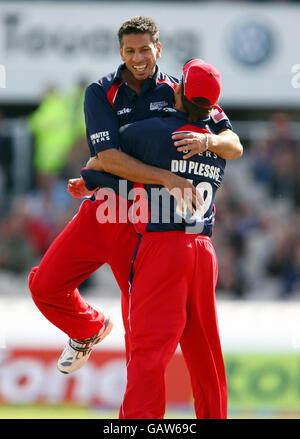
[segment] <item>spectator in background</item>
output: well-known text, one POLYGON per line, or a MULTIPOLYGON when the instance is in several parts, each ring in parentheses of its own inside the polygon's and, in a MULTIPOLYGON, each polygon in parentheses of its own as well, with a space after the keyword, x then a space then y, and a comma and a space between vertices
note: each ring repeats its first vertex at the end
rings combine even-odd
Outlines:
MULTIPOLYGON (((45 94, 38 108, 28 119, 29 127, 33 135, 34 146, 33 153, 33 162, 35 177, 33 189, 27 194, 25 202, 27 215, 27 235, 38 257, 38 262, 49 246, 51 242, 55 239, 77 211, 80 201, 70 196, 66 189, 67 179, 80 174, 81 168, 86 164, 87 156, 85 126, 83 107, 84 95, 87 82, 83 79, 66 91, 60 92, 54 87, 50 87, 45 94)), ((83 286, 89 286, 88 282, 83 286)))
POLYGON ((14 202, 10 211, 0 222, 0 268, 18 275, 29 268, 36 259, 36 254, 33 247, 27 232, 27 216, 24 201, 22 198, 18 198, 14 202))
POLYGON ((219 274, 218 281, 217 290, 222 293, 222 297, 226 297, 232 299, 238 299, 242 298, 245 292, 245 280, 242 269, 241 265, 240 260, 234 247, 232 246, 222 247, 220 251, 219 274))
POLYGON ((50 87, 46 92, 39 106, 28 119, 29 127, 33 135, 34 141, 33 163, 36 174, 56 175, 60 172, 65 162, 67 154, 72 146, 72 140, 70 120, 70 114, 66 109, 66 103, 64 99, 55 87, 50 87))
MULTIPOLYGON (((281 286, 280 298, 296 297, 300 298, 300 235, 299 228, 293 227, 293 223, 297 224, 297 215, 295 215, 294 221, 285 225, 282 224, 281 229, 274 237, 274 247, 266 266, 266 272, 277 279, 281 286)), ((300 216, 298 213, 298 224, 300 221, 300 216)))
POLYGON ((287 113, 277 112, 271 116, 269 133, 267 138, 259 142, 255 142, 251 146, 250 151, 253 173, 256 180, 266 185, 271 196, 275 198, 282 197, 292 198, 297 186, 297 160, 299 149, 299 143, 296 139, 293 133, 291 119, 287 113))
MULTIPOLYGON (((33 135, 33 164, 35 176, 33 187, 30 192, 21 197, 17 196, 13 201, 11 209, 7 206, 6 215, 0 223, 0 268, 14 273, 27 271, 29 267, 38 263, 52 241, 61 231, 74 215, 78 209, 80 201, 70 196, 67 191, 65 178, 71 177, 80 173, 81 168, 86 162, 85 124, 84 120, 83 103, 85 87, 85 81, 81 81, 62 94, 52 86, 48 89, 37 109, 28 117, 28 125, 33 135)), ((8 172, 10 163, 12 159, 12 151, 10 140, 1 135, 1 112, 0 114, 0 184, 3 179, 3 191, 7 191, 13 184, 13 174, 8 172)))
MULTIPOLYGON (((297 172, 296 174, 295 183, 292 193, 292 200, 293 206, 296 210, 300 208, 300 172, 297 172)), ((297 155, 298 161, 297 165, 297 169, 299 169, 300 163, 300 147, 297 155)))
POLYGON ((297 179, 297 167, 298 169, 295 153, 292 149, 286 148, 283 147, 282 151, 274 154, 272 162, 272 166, 269 184, 269 189, 271 196, 275 198, 282 197, 291 198, 292 194, 293 194, 297 179))
POLYGON ((85 137, 80 137, 74 144, 72 148, 71 152, 67 158, 63 169, 60 175, 67 180, 68 180, 74 177, 74 175, 80 175, 82 168, 86 165, 87 157, 87 143, 85 137))
POLYGON ((66 190, 66 182, 63 178, 69 173, 73 175, 75 161, 80 155, 82 165, 76 175, 80 172, 81 167, 86 163, 86 148, 83 155, 83 137, 85 140, 85 128, 83 106, 84 93, 86 82, 82 80, 65 92, 60 92, 53 86, 48 88, 39 106, 28 118, 29 127, 33 135, 33 161, 35 176, 34 186, 26 198, 26 206, 28 217, 28 231, 35 249, 39 255, 43 255, 49 245, 60 232, 78 208, 78 201, 69 196, 66 190))
POLYGON ((272 245, 265 261, 264 271, 266 275, 276 280, 280 287, 280 297, 285 298, 300 295, 300 278, 299 250, 300 238, 299 229, 296 225, 296 210, 300 203, 299 152, 300 144, 294 133, 291 117, 287 114, 282 112, 275 112, 270 119, 270 126, 267 138, 261 141, 256 141, 251 145, 250 152, 253 173, 255 180, 263 184, 272 198, 290 202, 291 210, 288 217, 282 217, 282 212, 278 212, 278 226, 271 232, 272 245))
POLYGON ((245 292, 247 283, 241 262, 244 256, 245 246, 245 242, 248 238, 248 234, 256 225, 253 213, 249 207, 242 203, 239 203, 232 189, 228 183, 224 183, 216 197, 216 203, 217 207, 216 216, 217 219, 213 238, 212 238, 217 254, 220 254, 219 273, 217 291, 225 294, 231 298, 241 298, 245 292))
POLYGON ((252 168, 253 176, 257 182, 268 186, 271 179, 272 168, 272 164, 270 158, 270 154, 268 141, 264 139, 259 140, 251 144, 250 151, 250 164, 252 168))
POLYGON ((85 136, 85 131, 83 107, 84 92, 86 83, 81 81, 65 93, 60 92, 53 86, 48 88, 39 106, 28 119, 29 127, 33 135, 34 141, 34 152, 33 156, 35 172, 38 174, 51 175, 59 175, 67 162, 69 154, 75 143, 85 136))
POLYGON ((36 187, 27 194, 23 196, 19 196, 14 199, 11 207, 0 223, 0 269, 4 269, 15 273, 27 270, 35 263, 39 261, 55 237, 59 234, 66 224, 74 215, 78 208, 79 201, 70 196, 66 191, 66 185, 64 181, 53 176, 39 175, 36 187))
POLYGON ((86 133, 85 120, 83 108, 84 100, 85 90, 89 82, 85 78, 81 78, 77 83, 64 93, 65 101, 66 105, 66 109, 70 115, 71 132, 72 138, 72 143, 75 144, 79 141, 86 138, 86 133))
POLYGON ((37 186, 27 194, 25 202, 26 210, 28 218, 28 230, 33 244, 39 256, 43 255, 50 244, 65 226, 65 225, 74 215, 80 202, 69 195, 66 190, 66 181, 52 175, 40 174, 37 177, 37 186))

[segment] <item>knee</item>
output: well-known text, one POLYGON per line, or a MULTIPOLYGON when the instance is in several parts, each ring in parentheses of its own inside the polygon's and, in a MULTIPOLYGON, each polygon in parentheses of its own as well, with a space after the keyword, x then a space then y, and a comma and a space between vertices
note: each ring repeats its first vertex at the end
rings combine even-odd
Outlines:
POLYGON ((169 357, 163 355, 158 349, 154 349, 152 353, 143 351, 135 352, 132 358, 131 362, 129 366, 129 371, 131 367, 137 371, 137 373, 149 378, 154 377, 163 376, 165 372, 168 363, 170 359, 169 357))
POLYGON ((32 267, 29 274, 28 279, 28 285, 31 292, 33 291, 34 287, 34 281, 36 273, 38 269, 38 267, 32 267))
POLYGON ((42 279, 40 275, 39 277, 39 267, 33 267, 30 271, 28 278, 28 284, 33 300, 39 299, 40 300, 50 293, 47 290, 47 285, 42 279))

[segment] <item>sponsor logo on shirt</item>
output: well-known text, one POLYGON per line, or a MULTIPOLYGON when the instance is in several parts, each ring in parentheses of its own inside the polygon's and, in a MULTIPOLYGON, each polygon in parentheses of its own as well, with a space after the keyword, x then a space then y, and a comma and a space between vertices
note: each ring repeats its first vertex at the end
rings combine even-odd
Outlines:
POLYGON ((169 105, 168 104, 166 101, 160 101, 158 102, 151 102, 150 105, 150 110, 152 111, 156 110, 160 110, 169 105))
POLYGON ((100 132, 92 134, 90 137, 91 140, 93 145, 94 145, 103 141, 109 141, 110 139, 109 131, 102 131, 104 132, 100 132))
POLYGON ((169 107, 165 108, 163 108, 162 111, 167 113, 168 112, 176 112, 177 110, 173 108, 169 107))

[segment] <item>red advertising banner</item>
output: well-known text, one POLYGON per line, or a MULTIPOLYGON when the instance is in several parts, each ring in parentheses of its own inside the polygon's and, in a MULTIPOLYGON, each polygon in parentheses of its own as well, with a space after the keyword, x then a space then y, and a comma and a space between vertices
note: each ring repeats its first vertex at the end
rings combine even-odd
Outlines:
MULTIPOLYGON (((124 351, 119 350, 94 350, 87 364, 81 369, 70 375, 66 375, 59 372, 56 367, 57 360, 62 352, 58 349, 22 349, 16 348, 2 350, 0 361, 0 402, 10 404, 27 404, 40 402, 58 404, 69 402, 113 409, 119 408, 126 387, 126 368, 124 351)), ((185 406, 191 404, 191 388, 188 374, 181 354, 176 354, 168 366, 166 377, 167 397, 167 405, 172 406, 185 406)))

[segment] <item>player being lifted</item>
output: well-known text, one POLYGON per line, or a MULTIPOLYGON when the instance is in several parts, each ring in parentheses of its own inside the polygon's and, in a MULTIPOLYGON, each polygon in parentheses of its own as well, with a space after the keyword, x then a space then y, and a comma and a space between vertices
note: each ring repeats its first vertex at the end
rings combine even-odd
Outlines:
MULTIPOLYGON (((81 198, 85 197, 77 214, 52 244, 44 256, 39 266, 32 268, 29 277, 29 286, 35 304, 47 319, 68 335, 70 339, 58 363, 58 369, 65 373, 70 373, 80 368, 88 359, 93 345, 103 339, 111 330, 112 322, 99 311, 90 306, 80 295, 78 287, 84 280, 105 263, 109 264, 121 290, 122 309, 126 342, 128 330, 128 283, 132 257, 138 242, 138 236, 129 222, 114 222, 98 223, 97 218, 97 210, 105 198, 105 189, 99 189, 93 194, 87 188, 82 178, 70 180, 68 190, 72 195, 81 198)), ((87 138, 92 158, 86 166, 90 169, 110 173, 131 181, 147 184, 157 184, 165 187, 170 191, 175 188, 184 196, 184 189, 189 188, 186 201, 190 205, 201 199, 194 187, 189 181, 167 170, 148 165, 119 150, 119 128, 129 123, 155 116, 164 109, 159 106, 172 107, 175 91, 178 81, 174 78, 161 72, 155 63, 161 55, 158 27, 150 18, 136 17, 124 23, 119 30, 120 52, 123 63, 117 71, 92 84, 87 88, 85 98, 85 109, 87 138)), ((230 123, 222 111, 217 109, 217 119, 213 114, 209 121, 212 132, 209 136, 209 146, 215 148, 216 153, 225 159, 231 159, 241 156, 241 146, 237 135, 232 132, 230 123)), ((201 150, 206 149, 206 138, 201 132, 187 135, 178 134, 179 142, 201 150)), ((99 186, 96 177, 96 185, 93 179, 97 173, 91 171, 86 181, 89 189, 99 186)))
POLYGON ((164 417, 166 400, 165 391, 165 370, 179 343, 190 374, 197 418, 227 418, 227 390, 226 377, 219 335, 215 302, 215 291, 218 274, 218 264, 211 238, 214 221, 214 201, 216 192, 221 184, 226 162, 209 142, 209 137, 213 132, 210 126, 210 112, 217 103, 221 92, 221 76, 213 66, 196 59, 189 62, 184 66, 182 80, 175 93, 175 107, 177 111, 164 118, 158 117, 134 123, 124 129, 121 137, 123 151, 151 165, 174 170, 177 174, 191 180, 204 197, 204 203, 200 212, 191 217, 178 217, 182 206, 178 210, 162 190, 160 203, 152 202, 158 188, 154 185, 144 185, 145 194, 144 198, 149 214, 147 222, 134 222, 136 230, 142 236, 132 267, 132 282, 129 318, 130 323, 129 334, 130 360, 127 365, 127 386, 119 418, 145 418, 156 419, 164 417), (204 134, 208 142, 205 149, 186 146, 174 148, 172 134, 191 130, 204 134), (169 207, 169 219, 165 219, 169 207))
POLYGON ((127 386, 119 418, 163 418, 165 410, 165 369, 179 342, 190 373, 197 418, 227 418, 227 388, 225 371, 219 335, 215 302, 215 291, 218 273, 218 265, 211 239, 215 215, 214 202, 216 192, 222 181, 226 162, 215 152, 215 148, 207 143, 205 150, 185 145, 175 149, 171 139, 175 133, 191 130, 200 132, 209 140, 212 131, 209 127, 210 111, 217 102, 221 91, 221 77, 214 67, 200 60, 192 60, 184 66, 182 80, 175 93, 175 113, 163 118, 159 117, 133 123, 121 130, 122 150, 152 165, 173 171, 192 180, 205 199, 202 210, 191 217, 185 215, 171 202, 167 192, 155 185, 133 185, 144 190, 143 199, 147 220, 142 222, 135 219, 135 207, 142 208, 139 201, 133 205, 134 226, 141 237, 132 267, 129 316, 129 359, 127 366, 127 386), (157 193, 158 188, 161 196, 158 202, 157 193))

